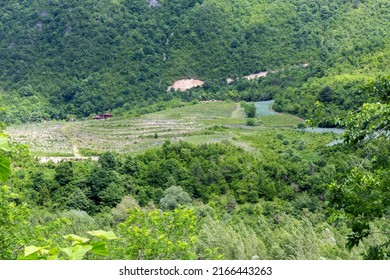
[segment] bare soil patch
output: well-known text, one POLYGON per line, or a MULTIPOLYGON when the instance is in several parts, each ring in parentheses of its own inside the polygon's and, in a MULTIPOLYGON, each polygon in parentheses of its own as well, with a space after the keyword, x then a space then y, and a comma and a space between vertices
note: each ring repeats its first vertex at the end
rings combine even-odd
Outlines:
POLYGON ((193 79, 182 79, 182 80, 175 81, 173 85, 168 87, 167 91, 169 91, 173 88, 174 90, 185 91, 192 88, 196 87, 201 86, 204 84, 204 81, 193 79))
POLYGON ((244 78, 249 80, 256 79, 262 77, 266 77, 268 73, 268 71, 263 71, 265 72, 260 72, 258 73, 245 76, 244 77, 244 78))

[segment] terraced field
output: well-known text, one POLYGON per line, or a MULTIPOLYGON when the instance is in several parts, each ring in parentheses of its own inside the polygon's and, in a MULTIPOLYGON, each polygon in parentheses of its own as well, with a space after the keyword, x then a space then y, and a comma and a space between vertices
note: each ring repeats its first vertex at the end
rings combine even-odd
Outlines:
POLYGON ((94 151, 105 150, 112 150, 120 152, 125 152, 130 151, 134 152, 159 145, 168 139, 174 140, 199 130, 196 126, 195 122, 189 121, 162 119, 148 120, 141 117, 136 119, 118 120, 112 120, 88 122, 80 123, 71 127, 70 132, 72 138, 75 139, 81 153, 87 149, 94 151))
MULTIPOLYGON (((111 119, 103 120, 92 120, 72 122, 51 122, 23 125, 10 127, 7 132, 14 140, 28 144, 33 152, 39 156, 75 156, 75 157, 96 155, 104 151, 109 151, 139 153, 149 148, 161 145, 167 140, 174 142, 183 140, 196 144, 219 142, 226 141, 250 151, 254 151, 254 142, 262 141, 263 137, 271 137, 264 131, 274 128, 279 129, 283 127, 292 130, 293 126, 302 121, 298 118, 285 114, 264 114, 258 117, 258 125, 251 127, 245 125, 246 121, 245 114, 239 103, 223 102, 203 102, 198 104, 185 106, 145 115, 135 118, 123 118, 115 116, 111 119)), ((266 106, 270 111, 268 104, 260 104, 259 106, 266 106)))
POLYGON ((67 135, 63 130, 65 123, 63 122, 47 122, 43 123, 24 124, 7 128, 7 134, 10 135, 13 140, 21 143, 28 144, 30 148, 36 155, 57 156, 73 156, 73 150, 72 143, 69 139, 67 135))
POLYGON ((94 120, 71 122, 50 122, 15 126, 8 128, 7 133, 16 141, 28 144, 33 152, 37 155, 54 156, 73 156, 74 150, 78 150, 81 156, 95 154, 107 150, 122 152, 139 152, 151 147, 160 145, 167 140, 173 141, 187 140, 194 143, 215 142, 233 138, 225 132, 216 132, 205 129, 211 125, 236 124, 244 125, 245 119, 241 116, 232 116, 233 112, 242 110, 238 104, 223 102, 208 102, 163 111, 134 118, 114 118, 106 120, 94 120))

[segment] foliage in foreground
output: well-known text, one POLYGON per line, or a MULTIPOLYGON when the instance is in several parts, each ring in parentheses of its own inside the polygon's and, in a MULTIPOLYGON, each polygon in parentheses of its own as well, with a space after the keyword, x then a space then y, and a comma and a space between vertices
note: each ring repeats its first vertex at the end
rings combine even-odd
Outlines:
POLYGON ((366 151, 367 155, 360 164, 351 169, 349 173, 340 180, 331 184, 328 194, 329 210, 335 213, 334 218, 345 219, 349 224, 352 231, 348 236, 348 247, 351 248, 378 232, 387 236, 368 248, 365 254, 365 259, 390 259, 390 235, 388 218, 390 209, 390 165, 388 149, 385 148, 390 134, 390 77, 383 77, 367 85, 364 90, 370 94, 379 97, 381 102, 363 104, 357 112, 350 113, 346 119, 341 121, 347 128, 343 138, 348 145, 362 145, 366 151), (378 230, 373 230, 372 223, 377 220, 382 220, 385 226, 378 230), (380 154, 372 153, 372 149, 378 150, 380 154))
POLYGON ((77 235, 71 234, 64 236, 64 239, 68 240, 72 242, 70 246, 66 247, 53 247, 45 246, 37 247, 33 245, 24 247, 24 255, 18 258, 20 260, 59 260, 63 259, 72 260, 81 260, 85 258, 87 253, 93 254, 99 256, 106 257, 109 253, 107 246, 107 241, 116 239, 117 238, 112 231, 107 232, 100 230, 95 231, 88 231, 87 233, 93 237, 90 238, 81 237, 77 235))
POLYGON ((7 158, 6 152, 9 152, 8 141, 8 137, 0 131, 0 182, 6 182, 10 174, 10 160, 8 156, 7 158))

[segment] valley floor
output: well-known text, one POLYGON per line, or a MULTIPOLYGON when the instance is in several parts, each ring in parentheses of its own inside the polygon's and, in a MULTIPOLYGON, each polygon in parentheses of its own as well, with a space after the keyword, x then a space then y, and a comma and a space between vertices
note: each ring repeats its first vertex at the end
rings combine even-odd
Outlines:
MULTIPOLYGON (((53 157, 53 161, 57 161, 64 157, 79 159, 86 159, 90 156, 95 156, 102 152, 107 151, 139 153, 153 147, 159 146, 168 140, 172 142, 186 141, 195 144, 223 142, 228 142, 251 152, 256 150, 259 140, 279 133, 283 131, 297 135, 302 138, 314 137, 312 133, 305 133, 295 128, 298 124, 304 121, 292 115, 276 113, 270 109, 272 101, 256 102, 257 114, 254 127, 246 125, 246 118, 244 110, 239 103, 223 102, 202 102, 198 104, 185 106, 131 118, 116 117, 106 120, 89 120, 70 122, 60 122, 56 121, 50 122, 27 124, 8 127, 7 132, 13 140, 27 144, 35 155, 41 157, 41 161, 46 161, 53 157)), ((324 144, 331 142, 335 137, 331 134, 321 134, 315 133, 316 137, 323 139, 324 144)))

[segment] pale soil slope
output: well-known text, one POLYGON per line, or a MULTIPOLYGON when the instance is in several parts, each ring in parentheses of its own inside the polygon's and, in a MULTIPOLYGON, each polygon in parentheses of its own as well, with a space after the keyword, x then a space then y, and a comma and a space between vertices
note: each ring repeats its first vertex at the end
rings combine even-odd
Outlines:
POLYGON ((171 86, 168 87, 167 91, 169 91, 173 88, 175 90, 185 91, 194 87, 202 86, 204 83, 204 81, 193 79, 183 79, 177 81, 171 86))

